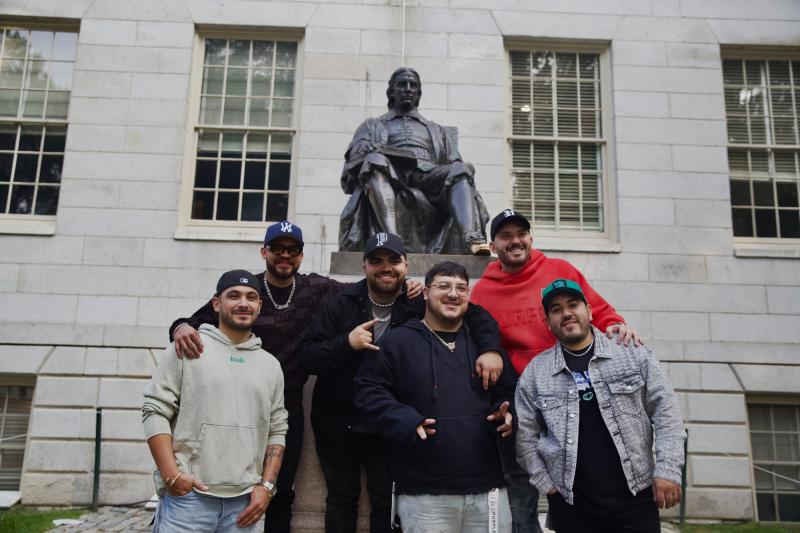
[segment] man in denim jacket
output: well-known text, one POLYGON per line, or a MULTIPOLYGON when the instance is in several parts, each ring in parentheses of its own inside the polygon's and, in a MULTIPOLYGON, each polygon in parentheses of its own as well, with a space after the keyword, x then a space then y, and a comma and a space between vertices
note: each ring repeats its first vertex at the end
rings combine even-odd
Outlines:
POLYGON ((591 325, 592 313, 580 285, 570 280, 556 279, 542 291, 542 302, 550 329, 558 340, 556 345, 534 358, 522 374, 516 392, 516 405, 519 427, 516 439, 518 462, 529 472, 531 484, 548 495, 552 525, 557 532, 656 532, 660 531, 658 509, 670 507, 680 502, 684 431, 677 399, 650 350, 643 346, 625 345, 610 341, 591 325), (652 454, 654 431, 656 442, 654 459, 652 454))

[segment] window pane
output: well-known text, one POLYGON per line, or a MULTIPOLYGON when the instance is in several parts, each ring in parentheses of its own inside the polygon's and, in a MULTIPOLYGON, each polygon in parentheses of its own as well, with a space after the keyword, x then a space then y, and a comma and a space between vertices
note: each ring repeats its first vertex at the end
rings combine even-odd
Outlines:
POLYGON ((271 159, 282 159, 289 160, 291 152, 291 142, 292 138, 291 135, 283 134, 273 134, 271 137, 271 159))
POLYGON ((42 164, 39 177, 39 181, 42 183, 60 183, 62 175, 63 156, 59 155, 46 155, 42 157, 42 164))
POLYGON ((202 160, 198 160, 196 164, 195 181, 193 186, 200 188, 214 188, 216 181, 216 173, 217 163, 216 161, 202 160))
POLYGON ((754 469, 755 483, 756 489, 773 490, 774 486, 773 477, 771 474, 758 469, 754 469))
POLYGON ((17 131, 17 127, 13 125, 5 124, 0 124, 0 150, 8 150, 13 151, 15 148, 17 131))
POLYGON ((754 182, 753 184, 754 204, 758 206, 774 206, 775 204, 773 186, 771 182, 754 182))
POLYGON ((284 220, 287 218, 288 208, 288 194, 269 194, 267 201, 267 220, 275 221, 278 220, 284 220))
POLYGON ((274 45, 273 41, 253 41, 253 54, 252 65, 255 67, 270 67, 273 65, 274 45))
POLYGON ((778 494, 779 521, 796 522, 800 521, 800 494, 778 494))
POLYGON ((276 66, 294 68, 295 63, 297 44, 293 42, 277 42, 276 59, 276 66))
POLYGON ((204 70, 202 90, 202 93, 208 95, 222 95, 223 91, 224 68, 212 67, 206 67, 204 70))
POLYGON ((238 208, 239 194, 234 192, 219 192, 217 200, 217 213, 216 220, 237 220, 238 216, 238 208))
POLYGON ((242 96, 246 95, 247 86, 248 70, 244 68, 230 68, 228 72, 226 84, 226 95, 242 96))
POLYGON ((33 204, 34 186, 18 185, 12 187, 10 209, 10 213, 15 214, 29 214, 32 210, 33 204))
POLYGON ((223 124, 232 125, 244 125, 245 109, 246 98, 228 97, 225 98, 223 118, 223 124))
POLYGON ((292 100, 282 99, 273 99, 273 105, 271 125, 274 127, 291 127, 292 104, 293 106, 292 100))
POLYGON ((204 131, 199 134, 197 153, 198 157, 216 157, 219 151, 220 133, 215 131, 207 132, 209 131, 204 131))
POLYGON ((6 58, 25 58, 28 44, 28 38, 29 32, 25 30, 7 28, 5 33, 3 45, 3 56, 6 58))
POLYGON ((73 63, 67 62, 54 62, 50 64, 49 89, 59 91, 70 91, 73 77, 73 63))
POLYGON ((800 212, 797 210, 786 211, 782 210, 779 213, 780 233, 780 237, 785 238, 796 238, 800 237, 800 212))
POLYGON ((750 209, 737 209, 735 207, 732 211, 732 218, 734 235, 739 236, 746 237, 754 235, 752 216, 752 213, 750 209))
POLYGON ((22 87, 24 63, 22 60, 12 60, 4 59, 0 65, 0 87, 7 88, 19 89, 22 87))
POLYGON ((30 151, 37 152, 41 149, 42 133, 42 128, 38 126, 22 126, 18 150, 20 151, 30 151))
POLYGON ((768 431, 772 429, 771 424, 771 420, 770 407, 766 405, 751 405, 748 406, 748 417, 751 430, 761 430, 768 431))
POLYGON ((51 119, 66 119, 68 114, 69 98, 69 92, 49 91, 48 94, 45 117, 51 119))
POLYGON ((237 189, 240 187, 241 173, 241 161, 234 161, 222 160, 220 167, 220 171, 219 188, 226 189, 237 189))
POLYGON ((730 181, 730 187, 731 199, 732 205, 742 205, 747 206, 751 205, 750 192, 750 184, 746 181, 730 181))
POLYGON ((800 460, 800 454, 798 450, 798 438, 796 434, 778 434, 780 433, 774 435, 775 443, 776 459, 780 461, 796 461, 800 460))
POLYGON ((267 126, 269 123, 269 115, 270 99, 252 98, 250 104, 250 117, 249 126, 267 126))
POLYGON ((282 163, 270 163, 269 176, 269 190, 281 190, 288 191, 289 189, 290 173, 290 165, 282 163))
POLYGON ((277 70, 275 76, 275 96, 292 97, 294 93, 294 71, 290 70, 277 70))
POLYGON ((228 49, 228 66, 248 66, 249 62, 250 46, 250 41, 236 40, 232 40, 228 42, 229 51, 228 49))
POLYGON ((47 126, 44 144, 44 152, 64 152, 66 137, 66 128, 55 126, 47 126))
POLYGON ((759 521, 775 521, 777 516, 775 505, 775 496, 771 493, 757 493, 757 497, 758 517, 759 521))
POLYGON ((54 186, 42 186, 38 188, 36 199, 35 215, 56 215, 59 192, 60 187, 54 186))
POLYGON ((53 60, 59 60, 74 61, 76 55, 77 33, 55 32, 53 60))
POLYGON ((208 191, 195 191, 194 194, 192 206, 192 219, 211 220, 213 217, 213 212, 214 192, 208 191))
POLYGON ((25 80, 25 88, 45 90, 48 86, 50 75, 50 69, 49 62, 45 61, 31 61, 29 63, 27 76, 25 80))
POLYGON ((778 199, 778 205, 782 207, 798 207, 798 183, 796 182, 792 183, 780 182, 776 184, 778 199))
POLYGON ((13 155, 0 153, 0 182, 7 182, 11 180, 12 169, 13 163, 13 155))
POLYGON ((17 182, 31 182, 35 181, 37 168, 39 159, 39 155, 25 154, 18 154, 17 159, 14 180, 17 182))
POLYGON ((46 92, 42 90, 23 91, 23 117, 34 119, 42 118, 45 112, 45 102, 46 92))
POLYGON ((220 122, 222 99, 217 97, 203 97, 201 102, 200 115, 200 124, 219 124, 220 122))
POLYGON ((756 209, 755 212, 756 232, 756 236, 761 237, 777 237, 777 227, 776 214, 774 210, 756 209))
POLYGON ((0 116, 11 117, 17 117, 20 96, 20 92, 17 90, 0 89, 0 116))
POLYGON ((267 159, 268 135, 253 134, 248 135, 247 150, 247 158, 252 159, 267 159))
POLYGON ((272 93, 272 71, 270 70, 257 69, 252 72, 251 87, 251 96, 271 97, 272 93))
POLYGON ((234 132, 227 132, 223 134, 221 155, 225 158, 241 158, 244 136, 242 133, 234 132))
POLYGON ((0 213, 6 213, 6 204, 8 197, 9 186, 4 184, 0 184, 0 213))
POLYGON ((791 431, 796 432, 798 428, 797 423, 797 409, 793 406, 772 406, 772 412, 775 431, 791 431))
POLYGON ((263 209, 263 193, 249 193, 243 195, 242 202, 242 215, 241 219, 244 221, 264 221, 262 213, 263 209))
POLYGON ((266 163, 262 161, 247 161, 245 169, 244 189, 264 190, 266 175, 266 163))
POLYGON ((774 456, 771 433, 752 433, 751 435, 752 451, 754 460, 773 460, 774 456))
POLYGON ((205 64, 210 65, 224 65, 226 56, 227 55, 226 42, 224 39, 207 39, 205 43, 205 64))

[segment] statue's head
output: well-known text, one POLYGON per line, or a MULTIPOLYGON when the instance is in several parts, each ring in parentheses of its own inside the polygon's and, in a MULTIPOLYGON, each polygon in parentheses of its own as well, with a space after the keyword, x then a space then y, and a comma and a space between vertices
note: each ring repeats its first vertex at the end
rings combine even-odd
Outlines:
POLYGON ((415 82, 416 90, 411 103, 414 109, 418 107, 421 97, 421 80, 417 71, 411 68, 405 67, 401 67, 394 71, 391 75, 386 93, 388 98, 388 109, 394 109, 397 102, 397 93, 400 89, 399 85, 404 84, 411 79, 415 82))

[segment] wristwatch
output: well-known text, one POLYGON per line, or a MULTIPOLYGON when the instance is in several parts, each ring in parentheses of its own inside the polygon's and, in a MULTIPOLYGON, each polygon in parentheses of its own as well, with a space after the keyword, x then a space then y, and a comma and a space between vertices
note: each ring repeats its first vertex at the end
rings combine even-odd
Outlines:
POLYGON ((270 500, 274 497, 277 492, 277 489, 274 483, 270 482, 268 479, 259 483, 260 486, 264 487, 267 492, 268 496, 270 500))

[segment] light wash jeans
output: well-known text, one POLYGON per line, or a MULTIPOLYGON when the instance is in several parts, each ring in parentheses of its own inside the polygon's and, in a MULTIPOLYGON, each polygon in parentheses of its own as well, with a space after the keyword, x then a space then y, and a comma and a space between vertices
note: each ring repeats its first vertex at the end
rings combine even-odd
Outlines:
POLYGON ((214 532, 225 533, 259 533, 264 531, 264 523, 263 518, 251 526, 244 528, 237 527, 236 518, 250 504, 250 494, 229 498, 223 498, 205 495, 191 491, 185 495, 176 497, 165 492, 159 501, 154 520, 154 533, 210 533, 214 532))
MULTIPOLYGON (((403 533, 489 533, 489 493, 465 495, 408 495, 402 494, 398 496, 397 510, 400 517, 403 533)), ((497 533, 511 533, 511 516, 506 488, 498 489, 497 533)))

